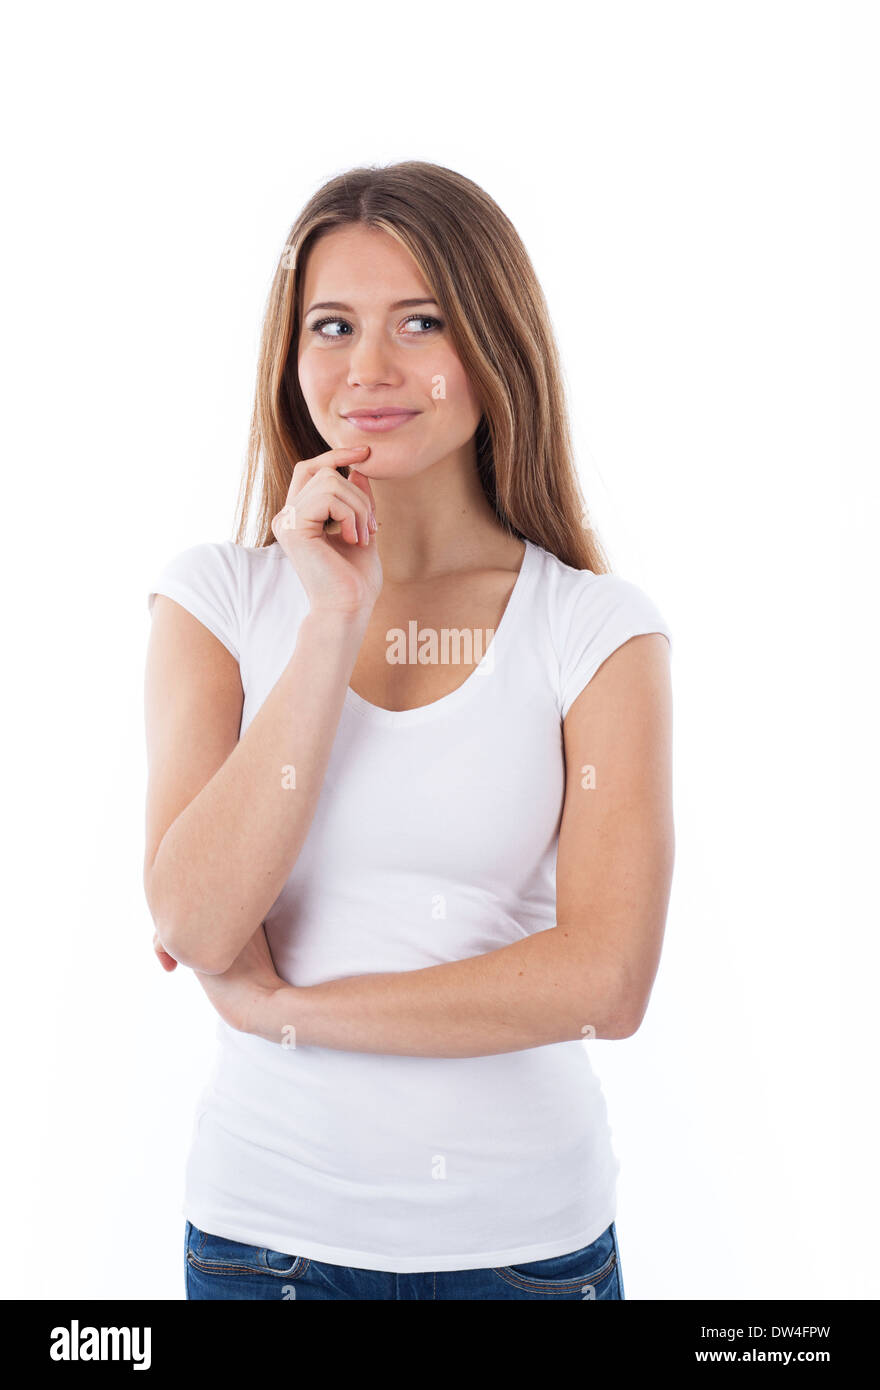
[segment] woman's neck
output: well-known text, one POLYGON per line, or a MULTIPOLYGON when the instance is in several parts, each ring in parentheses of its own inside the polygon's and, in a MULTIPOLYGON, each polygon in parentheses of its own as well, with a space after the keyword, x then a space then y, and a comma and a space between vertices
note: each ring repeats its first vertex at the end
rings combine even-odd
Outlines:
POLYGON ((391 584, 406 584, 425 580, 460 569, 483 567, 506 567, 522 545, 500 525, 480 483, 472 444, 469 457, 465 450, 413 476, 401 479, 370 479, 379 525, 377 540, 385 581, 391 584))

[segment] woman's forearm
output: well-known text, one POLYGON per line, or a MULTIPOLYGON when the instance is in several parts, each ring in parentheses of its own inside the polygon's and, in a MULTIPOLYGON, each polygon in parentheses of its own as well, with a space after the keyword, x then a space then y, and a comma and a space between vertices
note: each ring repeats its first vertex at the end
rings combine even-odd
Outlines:
POLYGON ((249 940, 278 897, 298 857, 314 815, 350 679, 369 619, 369 612, 349 616, 309 613, 301 624, 292 658, 229 757, 170 827, 161 841, 150 875, 150 904, 163 946, 181 963, 207 973, 224 972, 249 940))
POLYGON ((574 1039, 627 1037, 635 1028, 638 1009, 623 989, 619 967, 601 961, 585 932, 558 925, 481 956, 406 972, 357 975, 307 987, 284 986, 263 998, 249 1016, 247 1031, 287 1047, 316 1046, 351 1051, 433 1057, 461 1058, 511 1052, 574 1039))

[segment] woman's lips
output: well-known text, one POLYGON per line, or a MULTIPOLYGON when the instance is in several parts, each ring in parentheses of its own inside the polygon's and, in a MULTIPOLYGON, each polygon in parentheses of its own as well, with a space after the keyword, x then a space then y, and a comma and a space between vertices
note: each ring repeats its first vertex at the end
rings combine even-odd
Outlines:
POLYGON ((344 417, 347 423, 356 428, 366 432, 387 432, 396 428, 415 418, 421 412, 407 412, 376 416, 348 416, 344 417))

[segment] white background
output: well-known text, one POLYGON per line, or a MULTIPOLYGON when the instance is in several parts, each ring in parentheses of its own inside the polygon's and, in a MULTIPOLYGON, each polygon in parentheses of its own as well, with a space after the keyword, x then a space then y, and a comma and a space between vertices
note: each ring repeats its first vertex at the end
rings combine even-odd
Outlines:
POLYGON ((0 89, 4 109, 3 336, 5 743, 3 1273, 5 1297, 183 1298, 182 1172, 196 1097, 213 1053, 213 1015, 191 975, 159 970, 142 885, 145 760, 142 701, 149 584, 169 557, 189 544, 231 536, 266 293, 290 223, 321 182, 354 165, 418 158, 446 164, 482 184, 518 226, 545 289, 565 365, 577 453, 590 512, 620 574, 645 587, 674 629, 677 866, 662 964, 645 1024, 631 1040, 589 1044, 607 1096, 621 1172, 617 1221, 627 1298, 876 1298, 877 900, 869 862, 876 846, 875 697, 868 684, 876 632, 876 454, 858 414, 877 387, 876 319, 865 308, 877 290, 876 119, 866 93, 878 60, 871 5, 765 1, 507 5, 439 5, 155 4, 20 7, 8 26, 0 89))

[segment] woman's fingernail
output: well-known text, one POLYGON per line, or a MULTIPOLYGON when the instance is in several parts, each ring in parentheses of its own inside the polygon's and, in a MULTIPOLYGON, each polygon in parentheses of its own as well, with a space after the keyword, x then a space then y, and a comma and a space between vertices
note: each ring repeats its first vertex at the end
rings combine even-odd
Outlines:
POLYGON ((371 512, 369 515, 369 525, 372 532, 377 532, 377 523, 375 515, 371 512))

